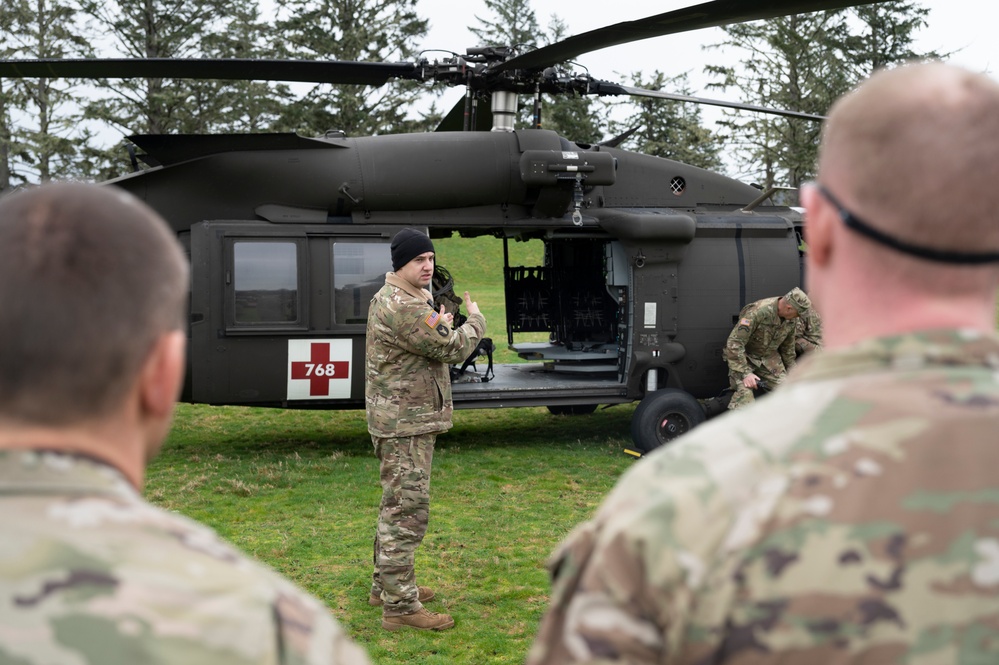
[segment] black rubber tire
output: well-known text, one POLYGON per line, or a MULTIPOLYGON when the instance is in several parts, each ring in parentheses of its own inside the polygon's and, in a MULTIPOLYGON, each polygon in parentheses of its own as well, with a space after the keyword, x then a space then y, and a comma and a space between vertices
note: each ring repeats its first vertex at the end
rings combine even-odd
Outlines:
POLYGON ((695 398, 687 392, 673 388, 665 388, 647 394, 636 408, 631 421, 631 435, 636 448, 643 453, 647 453, 673 440, 703 422, 706 418, 704 410, 695 398))
POLYGON ((551 414, 556 415, 587 415, 593 413, 596 409, 598 405, 594 404, 584 404, 580 405, 551 405, 546 407, 551 414))

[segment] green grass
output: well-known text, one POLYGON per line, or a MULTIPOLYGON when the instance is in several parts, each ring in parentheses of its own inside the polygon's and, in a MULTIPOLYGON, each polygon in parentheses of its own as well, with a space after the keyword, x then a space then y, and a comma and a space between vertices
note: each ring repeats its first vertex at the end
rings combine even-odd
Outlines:
POLYGON ((586 416, 552 416, 541 408, 456 412, 454 430, 439 437, 433 465, 430 529, 416 560, 419 582, 434 587, 439 596, 428 607, 453 614, 457 627, 441 634, 391 633, 380 629, 380 609, 367 605, 371 568, 371 547, 380 496, 378 469, 362 411, 320 412, 181 405, 167 444, 149 469, 146 494, 155 503, 208 524, 241 549, 277 569, 323 601, 376 663, 522 663, 548 600, 549 583, 543 563, 562 538, 593 511, 633 458, 623 454, 633 405, 618 406, 586 416))

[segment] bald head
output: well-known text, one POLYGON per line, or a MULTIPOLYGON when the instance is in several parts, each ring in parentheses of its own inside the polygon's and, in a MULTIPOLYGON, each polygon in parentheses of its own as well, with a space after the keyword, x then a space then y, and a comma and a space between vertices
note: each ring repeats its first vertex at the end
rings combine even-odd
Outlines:
POLYGON ((23 424, 58 426, 91 419, 112 412, 133 384, 147 355, 161 334, 181 329, 187 296, 187 262, 172 232, 155 212, 130 195, 116 188, 76 184, 51 184, 0 198, 0 340, 0 419, 23 424))
POLYGON ((872 226, 904 242, 943 251, 970 252, 999 252, 999 225, 995 219, 999 203, 999 84, 988 77, 942 63, 909 65, 877 73, 833 106, 824 130, 819 163, 819 178, 849 209, 872 226))

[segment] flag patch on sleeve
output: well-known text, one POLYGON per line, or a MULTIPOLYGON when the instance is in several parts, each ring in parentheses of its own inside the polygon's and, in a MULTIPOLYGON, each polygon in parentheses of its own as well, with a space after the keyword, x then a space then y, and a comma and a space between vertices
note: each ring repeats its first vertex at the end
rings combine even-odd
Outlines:
POLYGON ((432 329, 436 329, 438 323, 441 317, 439 312, 435 310, 428 316, 425 320, 426 325, 432 329))
POLYGON ((751 326, 751 322, 749 318, 744 318, 740 320, 739 324, 743 326, 751 326))

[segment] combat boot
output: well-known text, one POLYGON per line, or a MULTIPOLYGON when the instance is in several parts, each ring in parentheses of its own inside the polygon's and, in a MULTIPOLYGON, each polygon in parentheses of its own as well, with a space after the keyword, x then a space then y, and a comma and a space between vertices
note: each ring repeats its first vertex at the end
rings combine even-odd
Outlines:
MULTIPOLYGON (((435 592, 428 587, 418 586, 418 600, 422 603, 429 602, 435 598, 435 592)), ((369 597, 369 605, 374 606, 382 606, 383 602, 380 596, 372 593, 369 597)))
POLYGON ((397 631, 407 627, 419 630, 428 630, 439 631, 454 627, 454 620, 450 615, 431 612, 424 607, 416 612, 404 615, 383 617, 381 626, 388 631, 397 631))

